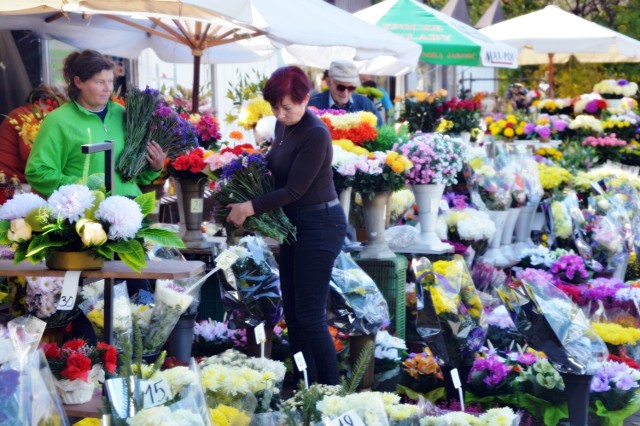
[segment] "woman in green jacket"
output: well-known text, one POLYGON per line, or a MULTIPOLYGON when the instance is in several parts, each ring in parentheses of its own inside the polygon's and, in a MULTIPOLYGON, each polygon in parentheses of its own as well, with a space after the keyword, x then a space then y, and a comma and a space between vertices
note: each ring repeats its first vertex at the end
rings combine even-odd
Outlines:
MULTIPOLYGON (((111 100, 115 75, 113 62, 103 55, 93 50, 85 50, 81 52, 73 52, 65 58, 63 71, 70 101, 49 114, 43 122, 28 160, 25 173, 28 182, 35 191, 47 197, 61 185, 77 183, 83 175, 86 155, 90 155, 89 174, 104 173, 104 153, 86 154, 81 153, 81 144, 100 143, 108 140, 113 141, 113 157, 116 161, 125 147, 124 108, 111 100)), ((117 172, 114 177, 114 195, 135 196, 142 194, 137 184, 148 184, 158 177, 164 164, 165 154, 156 142, 150 141, 147 146, 147 159, 150 165, 149 170, 138 176, 137 181, 124 182, 117 172)))

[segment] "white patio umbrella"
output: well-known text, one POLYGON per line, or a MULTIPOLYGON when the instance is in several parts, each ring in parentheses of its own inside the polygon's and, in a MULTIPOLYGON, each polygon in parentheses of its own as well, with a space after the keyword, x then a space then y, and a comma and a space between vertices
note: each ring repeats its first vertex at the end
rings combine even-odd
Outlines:
POLYGON ((490 37, 504 42, 519 49, 518 59, 519 65, 549 64, 549 85, 553 91, 554 64, 566 63, 572 55, 580 62, 602 63, 609 62, 640 62, 640 41, 574 15, 563 10, 554 5, 550 5, 541 10, 510 19, 481 29, 480 32, 490 37))
POLYGON ((350 59, 362 62, 367 71, 378 74, 385 73, 392 75, 408 72, 416 67, 420 49, 416 44, 360 20, 348 13, 321 0, 139 0, 119 1, 97 0, 27 0, 20 10, 12 0, 0 0, 0 29, 31 29, 43 37, 56 39, 79 48, 92 48, 107 54, 131 58, 137 57, 143 49, 150 47, 165 62, 194 62, 193 109, 198 107, 199 63, 231 63, 262 61, 283 48, 286 62, 327 68, 331 61, 337 59, 350 59))

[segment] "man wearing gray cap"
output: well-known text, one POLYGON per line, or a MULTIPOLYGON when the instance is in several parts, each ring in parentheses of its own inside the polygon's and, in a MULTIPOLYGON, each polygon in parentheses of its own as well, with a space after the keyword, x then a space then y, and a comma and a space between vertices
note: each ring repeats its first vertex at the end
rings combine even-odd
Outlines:
POLYGON ((329 68, 327 81, 329 90, 312 96, 308 105, 321 109, 342 109, 347 112, 368 111, 376 115, 378 127, 383 124, 382 118, 379 112, 371 100, 360 94, 354 93, 356 89, 360 84, 360 79, 358 71, 354 63, 348 60, 336 60, 331 63, 329 68))

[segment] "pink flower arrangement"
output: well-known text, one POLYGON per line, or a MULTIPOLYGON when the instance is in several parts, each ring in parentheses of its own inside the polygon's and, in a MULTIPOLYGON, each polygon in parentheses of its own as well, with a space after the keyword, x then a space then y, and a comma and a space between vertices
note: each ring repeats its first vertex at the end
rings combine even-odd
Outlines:
POLYGON ((410 160, 414 164, 407 174, 406 184, 443 184, 448 185, 457 183, 457 175, 463 167, 464 148, 460 140, 438 133, 417 133, 412 139, 401 145, 395 145, 394 149, 410 160))
POLYGON ((607 136, 600 137, 589 136, 582 141, 582 146, 605 147, 626 146, 627 142, 623 140, 617 138, 615 132, 607 136))

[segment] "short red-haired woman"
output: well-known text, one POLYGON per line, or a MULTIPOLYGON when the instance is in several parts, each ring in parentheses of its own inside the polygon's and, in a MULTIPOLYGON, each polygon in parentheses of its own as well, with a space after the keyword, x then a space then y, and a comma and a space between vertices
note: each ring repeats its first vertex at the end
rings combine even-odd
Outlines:
MULTIPOLYGON (((243 224, 247 217, 282 207, 297 230, 295 242, 281 244, 279 262, 284 314, 288 328, 291 354, 302 351, 307 365, 309 383, 339 384, 339 372, 336 353, 327 325, 326 305, 332 268, 346 237, 346 218, 337 198, 331 167, 333 150, 331 136, 325 124, 313 113, 307 110, 311 84, 304 71, 294 65, 277 69, 268 80, 263 91, 263 96, 271 105, 276 118, 275 139, 267 155, 268 166, 275 179, 275 190, 254 200, 232 205, 227 221, 238 226, 243 224)), ((296 369, 296 384, 302 377, 296 369)))

